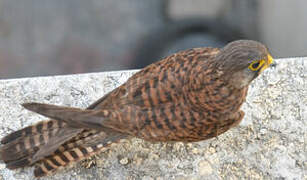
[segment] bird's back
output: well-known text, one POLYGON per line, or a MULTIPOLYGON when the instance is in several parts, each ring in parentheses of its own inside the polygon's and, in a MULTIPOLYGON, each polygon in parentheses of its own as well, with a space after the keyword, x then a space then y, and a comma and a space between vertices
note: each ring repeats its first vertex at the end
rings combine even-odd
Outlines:
POLYGON ((54 106, 43 104, 29 104, 26 108, 57 120, 48 120, 12 133, 2 139, 2 145, 0 151, 1 159, 12 169, 23 167, 36 164, 35 175, 42 176, 55 171, 59 168, 93 155, 109 146, 109 142, 115 143, 121 139, 134 136, 151 141, 198 141, 214 137, 226 131, 231 127, 239 123, 245 114, 239 109, 245 98, 247 91, 247 87, 240 89, 235 89, 224 80, 225 72, 219 72, 214 65, 217 60, 216 56, 220 51, 215 48, 195 48, 174 54, 146 67, 134 75, 125 83, 112 91, 90 106, 86 110, 54 106))
POLYGON ((247 89, 236 90, 232 90, 225 81, 221 78, 223 75, 216 71, 213 66, 216 54, 220 51, 215 48, 196 48, 174 54, 162 60, 148 66, 133 76, 125 83, 113 91, 107 96, 103 98, 103 102, 99 106, 103 109, 110 110, 113 117, 105 120, 103 124, 107 127, 123 133, 142 138, 151 141, 198 141, 214 137, 229 129, 234 122, 243 114, 236 114, 245 98, 247 89), (223 127, 219 133, 220 123, 223 127))

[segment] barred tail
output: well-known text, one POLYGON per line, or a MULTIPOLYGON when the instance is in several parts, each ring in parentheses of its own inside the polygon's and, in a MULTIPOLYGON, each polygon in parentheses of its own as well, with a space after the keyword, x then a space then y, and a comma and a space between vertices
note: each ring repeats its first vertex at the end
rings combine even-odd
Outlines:
POLYGON ((38 177, 44 176, 53 172, 74 162, 77 162, 98 153, 107 148, 110 144, 118 142, 120 139, 125 138, 125 136, 111 131, 105 132, 103 131, 78 129, 69 127, 66 123, 54 120, 49 120, 40 122, 36 125, 30 126, 12 133, 8 135, 1 140, 0 155, 0 160, 3 160, 7 168, 14 169, 35 165, 36 167, 34 171, 35 176, 38 177))
MULTIPOLYGON (((51 120, 47 120, 14 132, 6 136, 1 140, 0 155, 0 160, 3 160, 7 168, 14 169, 35 165, 36 167, 34 173, 36 177, 44 176, 53 172, 74 162, 76 162, 91 156, 107 148, 111 144, 118 142, 121 139, 125 138, 127 136, 102 127, 97 130, 87 130, 91 128, 69 125, 65 121, 51 120)), ((89 107, 88 109, 92 109, 99 105, 103 98, 89 107)))
POLYGON ((47 121, 42 121, 38 123, 31 126, 29 126, 14 132, 4 137, 1 141, 2 144, 6 144, 9 142, 11 142, 19 138, 25 137, 42 133, 43 132, 48 131, 54 129, 58 129, 63 127, 67 125, 65 123, 54 120, 49 120, 47 121))
POLYGON ((59 131, 67 125, 63 122, 52 120, 48 121, 43 121, 36 124, 14 132, 8 135, 1 140, 2 145, 0 149, 0 160, 2 160, 6 163, 8 168, 13 169, 30 165, 31 161, 28 159, 37 152, 41 146, 43 146, 48 142, 50 138, 54 137, 59 131))
POLYGON ((46 157, 38 162, 34 171, 35 177, 40 177, 48 175, 64 167, 82 160, 94 155, 108 148, 112 144, 116 143, 125 137, 124 135, 116 134, 108 134, 108 135, 103 132, 91 131, 93 133, 83 139, 80 139, 76 141, 71 141, 59 147, 57 151, 51 155, 46 157))

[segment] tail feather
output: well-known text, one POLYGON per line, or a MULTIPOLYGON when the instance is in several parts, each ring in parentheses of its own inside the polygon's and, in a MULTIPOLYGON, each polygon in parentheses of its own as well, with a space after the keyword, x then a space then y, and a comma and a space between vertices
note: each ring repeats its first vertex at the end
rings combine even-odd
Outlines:
POLYGON ((71 128, 66 124, 59 121, 50 120, 38 123, 38 124, 25 128, 7 136, 2 140, 3 144, 0 149, 0 158, 6 163, 6 167, 10 169, 15 169, 35 165, 34 173, 36 177, 44 176, 56 171, 61 168, 94 155, 107 148, 110 144, 118 142, 118 141, 126 136, 112 131, 108 132, 93 130, 86 130, 71 128))
MULTIPOLYGON (((53 120, 47 120, 14 132, 6 136, 1 140, 0 155, 0 160, 3 160, 6 164, 7 168, 14 169, 35 165, 34 173, 36 177, 47 175, 61 168, 99 153, 113 143, 117 143, 121 139, 126 138, 126 135, 118 133, 106 128, 100 128, 97 130, 88 130, 90 127, 85 127, 75 128, 79 126, 70 125, 63 121, 53 120)), ((96 103, 91 106, 87 109, 92 109, 99 105, 96 103)))
MULTIPOLYGON (((1 155, 4 162, 7 163, 7 168, 14 169, 23 167, 28 166, 40 159, 37 154, 38 151, 41 146, 45 145, 49 138, 47 137, 43 138, 39 138, 40 140, 39 142, 35 141, 31 141, 30 139, 39 139, 35 136, 43 137, 49 135, 49 137, 53 135, 59 131, 54 129, 49 132, 44 132, 41 135, 37 134, 32 137, 27 137, 21 138, 21 137, 12 142, 10 142, 1 147, 1 155)), ((56 149, 55 153, 66 151, 78 146, 86 144, 92 141, 98 137, 98 136, 102 137, 103 132, 91 131, 86 131, 75 137, 66 143, 65 143, 56 149)), ((51 154, 46 153, 49 155, 51 154)))
POLYGON ((17 131, 12 133, 8 135, 1 140, 2 144, 0 148, 0 160, 3 160, 6 164, 8 168, 13 169, 20 168, 31 165, 45 156, 49 155, 55 151, 59 146, 67 141, 73 137, 77 134, 83 130, 81 129, 75 129, 71 128, 65 123, 53 120, 43 121, 36 124, 17 131))
MULTIPOLYGON (((108 135, 107 137, 101 136, 92 137, 90 136, 86 138, 94 138, 96 140, 91 142, 91 145, 86 145, 88 144, 81 145, 77 143, 73 145, 78 145, 70 148, 66 150, 61 149, 65 151, 58 150, 53 154, 45 158, 38 162, 34 172, 35 177, 39 177, 48 175, 64 167, 82 160, 94 155, 106 149, 112 144, 117 142, 125 137, 124 135, 116 134, 112 135, 108 135)), ((84 141, 86 141, 85 137, 84 141)), ((83 140, 82 141, 79 142, 83 142, 83 140)), ((97 135, 100 133, 96 134, 97 135)))
POLYGON ((101 146, 96 146, 86 147, 86 148, 79 146, 81 147, 73 148, 73 149, 54 154, 55 155, 49 156, 39 162, 37 167, 35 168, 34 173, 35 176, 38 177, 44 176, 54 172, 59 169, 64 167, 75 162, 82 160, 99 152, 97 150, 101 146))
POLYGON ((15 141, 17 139, 23 137, 30 136, 35 134, 39 134, 45 131, 49 131, 52 129, 57 129, 66 126, 66 123, 59 121, 53 120, 50 120, 46 121, 42 121, 38 123, 19 130, 12 133, 2 138, 1 142, 2 144, 6 144, 9 142, 15 141))
POLYGON ((39 150, 39 147, 45 145, 48 141, 48 139, 56 134, 59 130, 60 129, 53 129, 48 132, 46 131, 42 132, 42 134, 36 134, 32 136, 20 137, 11 142, 9 142, 1 147, 1 159, 5 162, 9 161, 16 160, 27 155, 33 154, 39 150))
POLYGON ((69 141, 60 146, 59 147, 55 152, 56 153, 58 153, 66 151, 75 148, 73 147, 78 147, 83 145, 84 146, 89 146, 92 144, 98 143, 97 142, 97 140, 101 139, 106 137, 106 134, 104 132, 100 132, 95 130, 92 130, 90 131, 87 130, 81 133, 76 137, 75 137, 69 141))
POLYGON ((31 164, 31 159, 28 157, 22 157, 24 158, 16 159, 17 160, 7 162, 6 166, 7 168, 12 170, 15 169, 28 166, 31 164))
POLYGON ((35 154, 32 158, 32 163, 33 163, 51 154, 58 149, 59 146, 70 140, 70 139, 83 131, 82 129, 78 129, 69 127, 64 127, 66 128, 61 128, 55 136, 49 138, 48 142, 44 145, 40 147, 40 148, 35 154))

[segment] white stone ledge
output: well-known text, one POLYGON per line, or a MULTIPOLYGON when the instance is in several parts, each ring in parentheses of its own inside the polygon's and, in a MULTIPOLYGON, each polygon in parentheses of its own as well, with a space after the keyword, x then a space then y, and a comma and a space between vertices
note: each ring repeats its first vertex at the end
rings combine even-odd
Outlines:
MULTIPOLYGON (((278 66, 267 70, 251 85, 247 100, 243 107, 246 113, 244 120, 239 126, 216 138, 204 142, 184 144, 180 143, 149 143, 136 138, 113 147, 95 159, 96 166, 88 169, 79 164, 75 168, 65 170, 43 179, 169 179, 221 179, 228 178, 269 179, 281 178, 290 179, 306 179, 306 173, 307 111, 306 105, 307 101, 307 58, 276 59, 278 66)), ((84 108, 108 92, 122 83, 136 71, 124 71, 45 77, 4 80, 0 80, 0 137, 23 127, 44 119, 43 117, 23 109, 20 104, 26 102, 40 102, 84 108)), ((11 171, 5 168, 5 165, 0 163, 0 179, 33 179, 32 167, 15 171, 11 171)))

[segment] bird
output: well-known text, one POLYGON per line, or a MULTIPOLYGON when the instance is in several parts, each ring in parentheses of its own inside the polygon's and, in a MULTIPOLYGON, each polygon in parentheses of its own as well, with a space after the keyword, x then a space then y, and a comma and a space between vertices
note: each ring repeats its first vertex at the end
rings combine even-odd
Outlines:
POLYGON ((0 149, 0 159, 5 163, 7 168, 14 169, 35 165, 34 172, 35 178, 49 175, 66 166, 92 156, 108 148, 113 144, 118 143, 122 140, 134 137, 153 142, 194 142, 206 140, 218 136, 239 124, 244 117, 244 113, 240 108, 245 101, 250 83, 266 69, 273 64, 273 59, 267 47, 259 42, 251 40, 235 40, 221 48, 203 47, 180 51, 145 67, 132 76, 124 83, 107 94, 92 104, 88 108, 84 109, 31 102, 22 104, 24 108, 49 118, 49 119, 11 133, 2 138, 0 149))

